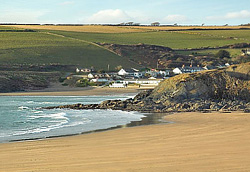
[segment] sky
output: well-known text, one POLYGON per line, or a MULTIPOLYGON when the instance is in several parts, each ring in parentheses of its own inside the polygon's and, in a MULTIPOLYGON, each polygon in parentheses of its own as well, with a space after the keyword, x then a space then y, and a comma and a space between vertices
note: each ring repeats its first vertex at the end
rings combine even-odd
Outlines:
POLYGON ((237 25, 250 23, 250 4, 249 0, 180 0, 0 0, 0 23, 43 24, 118 24, 124 22, 132 22, 144 24, 149 24, 153 22, 159 22, 162 24, 174 24, 176 23, 180 25, 200 25, 204 23, 206 25, 223 25, 227 24, 232 25, 237 25))

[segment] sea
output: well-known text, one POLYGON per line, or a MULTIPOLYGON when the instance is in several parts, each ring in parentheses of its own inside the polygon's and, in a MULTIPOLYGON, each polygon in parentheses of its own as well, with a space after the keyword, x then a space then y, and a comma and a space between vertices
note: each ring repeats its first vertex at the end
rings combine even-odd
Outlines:
POLYGON ((119 127, 123 127, 134 122, 136 124, 143 120, 147 121, 149 120, 144 118, 149 115, 136 112, 131 112, 108 110, 81 110, 59 109, 46 110, 42 108, 45 107, 63 105, 80 103, 87 104, 99 103, 105 100, 119 99, 124 100, 134 96, 127 95, 114 96, 0 96, 0 143, 48 138, 55 137, 73 135, 98 131, 119 127))

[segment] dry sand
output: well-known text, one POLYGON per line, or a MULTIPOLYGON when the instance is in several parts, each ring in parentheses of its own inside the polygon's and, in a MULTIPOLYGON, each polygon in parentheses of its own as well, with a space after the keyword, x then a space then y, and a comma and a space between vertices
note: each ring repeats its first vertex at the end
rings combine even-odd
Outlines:
POLYGON ((233 112, 235 113, 213 113, 209 114, 193 113, 174 114, 166 117, 166 120, 176 122, 172 124, 165 124, 126 128, 97 133, 83 135, 36 141, 0 144, 0 172, 7 172, 96 172, 115 172, 126 171, 133 172, 137 171, 150 172, 172 172, 176 171, 191 172, 246 172, 250 171, 250 113, 233 112))
POLYGON ((137 87, 119 88, 99 87, 87 87, 83 88, 77 87, 65 87, 58 83, 55 83, 48 88, 41 90, 36 90, 38 91, 33 90, 29 90, 24 92, 18 92, 4 93, 0 93, 0 96, 81 96, 100 95, 108 95, 127 94, 132 94, 134 95, 138 93, 143 90, 141 87, 141 89, 137 87))

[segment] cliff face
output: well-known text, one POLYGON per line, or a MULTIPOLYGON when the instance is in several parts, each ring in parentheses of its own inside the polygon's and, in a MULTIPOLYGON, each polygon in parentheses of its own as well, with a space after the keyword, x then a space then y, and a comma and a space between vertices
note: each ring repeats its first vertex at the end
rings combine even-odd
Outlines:
POLYGON ((100 104, 85 105, 81 104, 53 107, 50 108, 62 108, 85 109, 103 109, 124 110, 131 111, 154 112, 200 111, 230 111, 243 110, 250 113, 250 63, 246 63, 239 65, 235 65, 228 68, 201 72, 197 73, 179 75, 162 81, 154 90, 144 91, 135 96, 134 99, 128 99, 124 101, 118 100, 109 100, 105 101, 100 104))
POLYGON ((224 99, 229 100, 239 100, 250 101, 250 62, 245 64, 232 66, 226 69, 222 69, 209 71, 204 71, 199 73, 187 74, 179 75, 164 81, 160 83, 158 87, 155 88, 148 98, 151 98, 155 102, 160 101, 164 104, 172 102, 181 102, 191 100, 201 100, 199 99, 208 100, 220 100, 224 99))

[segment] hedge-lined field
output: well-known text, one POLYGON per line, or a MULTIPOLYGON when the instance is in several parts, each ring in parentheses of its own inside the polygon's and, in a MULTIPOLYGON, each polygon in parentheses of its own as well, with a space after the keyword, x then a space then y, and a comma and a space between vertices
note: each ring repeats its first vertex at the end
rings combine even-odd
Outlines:
POLYGON ((206 30, 202 31, 184 31, 181 33, 191 34, 195 34, 206 37, 214 37, 228 39, 233 39, 247 42, 250 42, 250 30, 206 30))
POLYGON ((92 42, 96 42, 116 44, 137 44, 142 43, 147 44, 164 46, 169 47, 174 49, 197 48, 206 47, 210 46, 211 47, 215 47, 227 45, 244 42, 243 40, 229 39, 221 37, 208 36, 204 35, 196 34, 190 34, 179 32, 167 32, 163 31, 157 32, 151 32, 129 33, 89 33, 77 32, 55 31, 49 31, 55 33, 69 37, 75 38, 92 42))
POLYGON ((116 67, 118 65, 123 64, 129 66, 137 66, 130 62, 126 59, 112 53, 104 49, 97 46, 79 41, 47 34, 45 33, 33 32, 35 33, 25 32, 17 33, 13 32, 1 33, 0 31, 0 63, 11 63, 42 64, 46 64, 55 63, 60 64, 79 65, 84 67, 88 67, 93 66, 96 68, 106 69, 109 63, 111 69, 116 67))
MULTIPOLYGON (((123 58, 107 50, 96 45, 95 43, 126 44, 137 44, 141 43, 146 44, 166 46, 175 49, 184 49, 208 47, 217 47, 245 42, 249 43, 250 37, 250 30, 221 30, 171 31, 158 31, 151 28, 158 28, 156 27, 129 27, 107 26, 36 26, 25 26, 0 26, 0 30, 13 30, 38 29, 37 32, 0 32, 0 63, 10 63, 43 64, 47 64, 54 63, 66 65, 77 65, 85 67, 93 66, 98 69, 107 69, 108 63, 111 69, 119 65, 130 67, 138 67, 131 62, 129 62, 127 58, 123 58)), ((199 54, 214 54, 217 50, 204 50, 197 53, 199 54)), ((230 50, 233 57, 237 56, 241 50, 230 50)), ((183 53, 189 53, 189 51, 183 53)))

